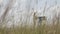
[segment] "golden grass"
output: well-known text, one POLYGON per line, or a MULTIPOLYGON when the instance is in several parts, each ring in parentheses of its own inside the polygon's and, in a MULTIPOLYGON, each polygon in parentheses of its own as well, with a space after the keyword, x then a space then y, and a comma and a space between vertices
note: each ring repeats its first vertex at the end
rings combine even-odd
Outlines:
POLYGON ((39 26, 35 28, 30 28, 26 26, 27 27, 22 27, 18 28, 20 27, 14 28, 7 29, 7 28, 0 29, 0 34, 60 34, 60 26, 59 28, 60 24, 57 28, 57 23, 56 25, 48 26, 45 25, 39 26))

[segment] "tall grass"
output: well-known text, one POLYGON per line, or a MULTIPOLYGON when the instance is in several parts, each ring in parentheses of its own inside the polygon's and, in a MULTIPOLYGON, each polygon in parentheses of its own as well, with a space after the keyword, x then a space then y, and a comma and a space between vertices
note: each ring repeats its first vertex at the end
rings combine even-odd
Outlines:
POLYGON ((7 29, 7 28, 0 29, 0 34, 60 34, 60 26, 59 28, 60 24, 58 27, 58 24, 55 25, 49 26, 44 25, 40 26, 39 26, 35 28, 30 28, 26 26, 24 27, 22 27, 18 28, 20 27, 14 28, 7 29))
MULTIPOLYGON (((33 27, 28 27, 30 26, 25 25, 25 27, 21 27, 23 26, 19 27, 21 26, 16 27, 15 28, 13 24, 12 28, 8 28, 4 27, 5 28, 0 28, 0 34, 60 34, 60 26, 59 28, 60 24, 59 25, 60 21, 59 23, 59 17, 53 17, 56 18, 56 22, 54 18, 53 23, 51 26, 49 26, 44 23, 46 23, 46 19, 45 21, 43 20, 41 24, 36 27, 36 22, 37 24, 36 20, 39 19, 34 15, 37 13, 34 13, 33 18, 33 25, 34 23, 33 27), (56 24, 55 25, 55 23, 56 23, 56 24)), ((4 19, 2 19, 4 22, 5 17, 8 12, 9 8, 8 10, 8 6, 7 9, 5 13, 4 13, 2 17, 4 19)), ((43 11, 45 12, 46 5, 43 11)), ((1 25, 2 25, 2 24, 1 23, 1 25)))
POLYGON ((44 23, 46 23, 46 22, 44 22, 44 20, 42 21, 42 24, 39 25, 39 26, 35 27, 36 26, 36 21, 35 20, 38 19, 34 16, 34 19, 33 20, 35 21, 33 23, 34 23, 34 26, 33 27, 25 26, 25 27, 23 27, 22 26, 21 27, 20 26, 15 28, 15 29, 14 26, 12 28, 6 28, 6 27, 5 28, 0 28, 0 34, 60 34, 60 27, 59 26, 60 26, 60 24, 59 24, 60 22, 59 22, 59 17, 55 17, 56 18, 56 22, 54 18, 53 23, 51 26, 49 26, 45 24, 44 23), (57 23, 55 24, 55 22, 57 23), (43 22, 44 22, 44 23, 43 22), (42 24, 43 24, 43 25, 42 24))

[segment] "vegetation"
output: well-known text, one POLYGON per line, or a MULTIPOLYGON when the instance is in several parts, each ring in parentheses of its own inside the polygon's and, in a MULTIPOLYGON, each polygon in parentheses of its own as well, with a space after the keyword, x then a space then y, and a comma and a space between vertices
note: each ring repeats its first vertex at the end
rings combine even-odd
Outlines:
MULTIPOLYGON (((22 27, 22 26, 20 27, 19 26, 15 28, 14 25, 13 26, 12 28, 6 28, 6 27, 5 28, 0 28, 0 34, 60 34, 60 27, 59 26, 60 26, 60 24, 59 24, 60 22, 59 22, 59 17, 55 17, 55 19, 53 19, 53 22, 52 25, 49 25, 49 26, 43 23, 46 23, 46 21, 43 20, 41 24, 36 27, 35 27, 36 26, 36 21, 35 21, 37 18, 35 15, 33 15, 34 16, 33 21, 34 21, 34 26, 33 27, 29 27, 29 26, 22 27), (57 23, 55 24, 55 23, 57 23), (56 19, 56 20, 55 19, 56 19), (43 25, 42 25, 43 24, 43 25)), ((35 14, 35 13, 34 13, 35 14)))
POLYGON ((19 28, 20 27, 14 28, 7 29, 7 28, 0 29, 0 34, 60 34, 60 26, 59 28, 60 25, 58 24, 50 26, 44 25, 42 25, 35 28, 30 28, 26 26, 25 27, 21 27, 19 28))
MULTIPOLYGON (((33 15, 33 26, 32 27, 30 27, 28 25, 25 25, 25 27, 19 26, 18 27, 14 27, 14 23, 13 23, 13 26, 11 28, 7 28, 7 27, 1 28, 2 27, 1 25, 4 25, 6 22, 5 22, 5 18, 8 12, 8 10, 10 10, 11 7, 9 7, 9 5, 7 7, 3 15, 2 15, 2 18, 0 19, 0 34, 60 34, 60 20, 59 20, 59 14, 58 17, 56 15, 54 16, 53 23, 51 25, 46 25, 46 20, 42 20, 42 23, 40 23, 41 24, 36 27, 36 24, 37 22, 36 21, 38 19, 38 17, 36 17, 36 15, 35 15, 36 13, 34 13, 34 15, 33 15), (3 21, 1 22, 1 20, 3 21), (9 9, 8 8, 9 8, 9 9), (2 23, 2 24, 1 24, 2 23), (56 23, 56 24, 55 24, 56 23)), ((46 4, 43 11, 44 11, 43 14, 44 14, 46 8, 46 4)), ((27 22, 27 20, 26 21, 27 22)), ((47 3, 46 3, 47 4, 47 3)), ((27 16, 28 17, 28 16, 27 16)), ((22 25, 22 24, 21 25, 22 25)))

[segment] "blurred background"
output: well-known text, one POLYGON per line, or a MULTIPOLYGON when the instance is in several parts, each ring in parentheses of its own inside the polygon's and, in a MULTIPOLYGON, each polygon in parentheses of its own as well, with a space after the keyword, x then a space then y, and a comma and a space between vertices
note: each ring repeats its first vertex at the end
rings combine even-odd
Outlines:
POLYGON ((60 26, 59 28, 60 24, 60 0, 0 0, 0 34, 60 34, 60 26))

